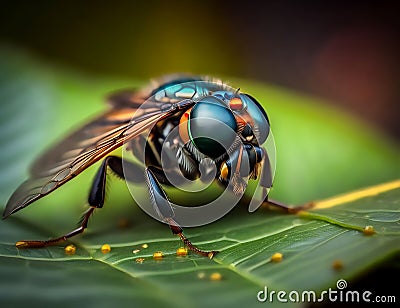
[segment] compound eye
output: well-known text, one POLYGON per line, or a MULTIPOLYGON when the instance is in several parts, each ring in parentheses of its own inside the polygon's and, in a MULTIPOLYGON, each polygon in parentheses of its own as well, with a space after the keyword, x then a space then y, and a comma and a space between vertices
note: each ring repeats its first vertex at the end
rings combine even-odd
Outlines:
POLYGON ((236 137, 237 127, 237 122, 232 112, 222 101, 215 97, 211 96, 207 96, 197 103, 192 109, 190 113, 190 119, 188 125, 189 137, 198 150, 202 153, 214 159, 224 154, 228 148, 232 145, 236 137))
POLYGON ((269 120, 267 115, 264 109, 256 99, 251 96, 247 94, 241 94, 240 97, 245 102, 247 106, 247 110, 251 116, 254 122, 254 127, 252 127, 254 133, 256 137, 259 144, 263 144, 266 140, 269 134, 270 129, 269 120))

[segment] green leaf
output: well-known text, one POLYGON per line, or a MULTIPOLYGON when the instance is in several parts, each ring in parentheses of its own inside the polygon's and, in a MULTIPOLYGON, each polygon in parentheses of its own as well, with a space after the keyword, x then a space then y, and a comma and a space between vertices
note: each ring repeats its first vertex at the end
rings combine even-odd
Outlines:
MULTIPOLYGON (((33 305, 92 306, 149 306, 160 305, 167 307, 195 306, 254 306, 258 304, 257 293, 267 287, 271 290, 297 291, 308 290, 318 292, 335 287, 338 279, 347 279, 350 290, 354 279, 399 252, 399 188, 391 186, 373 195, 367 192, 357 197, 316 202, 313 209, 290 215, 263 208, 250 215, 243 204, 221 219, 207 226, 186 229, 185 234, 200 248, 221 251, 213 260, 190 253, 184 257, 176 257, 176 249, 183 245, 178 238, 172 236, 167 226, 152 219, 135 206, 123 182, 112 179, 106 204, 95 216, 85 234, 73 238, 76 254, 66 256, 63 246, 24 250, 15 248, 15 241, 26 239, 45 239, 63 234, 71 230, 82 212, 94 166, 55 192, 0 223, 0 295, 4 306, 33 305), (368 225, 374 226, 377 234, 367 235, 361 230, 368 225), (271 257, 276 251, 283 255, 282 262, 271 262, 271 257), (105 243, 111 244, 111 251, 104 255, 99 248, 105 243), (156 261, 152 256, 155 251, 163 251, 164 258, 156 261), (220 273, 221 280, 211 278, 214 273, 220 273)), ((271 196, 276 199, 297 204, 330 196, 354 189, 396 179, 400 170, 398 146, 356 120, 313 99, 278 88, 241 81, 233 82, 262 101, 270 117, 277 146, 277 176, 271 196)), ((100 101, 108 91, 140 84, 132 81, 110 80, 85 76, 61 69, 52 69, 46 64, 32 60, 29 56, 3 50, 0 54, 0 97, 4 103, 0 108, 3 147, 0 153, 1 178, 0 183, 1 200, 4 204, 14 188, 27 176, 27 167, 36 154, 90 116, 106 108, 100 101)), ((268 305, 279 304, 276 299, 268 305)))
POLYGON ((351 228, 362 231, 382 234, 387 235, 400 235, 400 180, 357 191, 327 200, 319 202, 315 202, 310 212, 303 211, 298 214, 303 217, 312 218, 321 220, 340 225, 347 228, 351 228), (385 202, 378 202, 373 196, 380 193, 385 202), (351 201, 351 208, 347 205, 351 201), (387 193, 388 190, 394 190, 387 193))

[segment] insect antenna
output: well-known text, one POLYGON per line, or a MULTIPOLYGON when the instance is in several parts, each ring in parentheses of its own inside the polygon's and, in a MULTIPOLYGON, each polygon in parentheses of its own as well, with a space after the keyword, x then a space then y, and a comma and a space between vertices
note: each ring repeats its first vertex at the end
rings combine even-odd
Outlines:
POLYGON ((237 97, 239 97, 240 88, 238 88, 235 92, 234 96, 237 97))

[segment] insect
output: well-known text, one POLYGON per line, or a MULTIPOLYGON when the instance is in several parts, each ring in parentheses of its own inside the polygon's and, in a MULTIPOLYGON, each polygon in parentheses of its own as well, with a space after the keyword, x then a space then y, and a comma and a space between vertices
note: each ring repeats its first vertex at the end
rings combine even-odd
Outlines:
POLYGON ((246 189, 246 179, 258 180, 263 193, 264 202, 270 202, 267 197, 272 184, 272 172, 267 152, 262 146, 270 132, 269 120, 267 114, 255 98, 238 90, 234 90, 219 80, 189 75, 173 75, 158 79, 155 84, 139 90, 125 90, 112 93, 108 98, 110 109, 69 136, 39 157, 32 166, 30 178, 20 185, 10 198, 3 213, 5 218, 47 195, 78 175, 94 163, 101 160, 102 162, 93 180, 88 197, 88 209, 85 213, 78 228, 60 237, 47 240, 24 240, 16 243, 17 248, 30 248, 43 247, 65 241, 74 236, 83 232, 87 227, 89 218, 96 209, 103 207, 108 168, 127 181, 146 183, 152 205, 162 221, 168 224, 174 235, 178 235, 188 249, 205 256, 212 258, 218 251, 204 251, 196 246, 184 235, 181 226, 174 220, 174 210, 162 185, 172 185, 166 174, 166 167, 162 165, 160 157, 163 148, 176 163, 168 172, 178 173, 191 180, 198 178, 203 170, 207 176, 207 168, 211 163, 214 167, 213 179, 234 194, 243 193, 246 189), (144 155, 142 170, 133 162, 127 162, 121 157, 110 155, 111 152, 125 144, 130 152, 137 157, 144 155), (172 141, 165 147, 164 143, 173 128, 178 128, 178 132, 172 141), (146 130, 150 130, 145 140, 142 134, 146 130), (130 172, 124 172, 127 166, 130 172))

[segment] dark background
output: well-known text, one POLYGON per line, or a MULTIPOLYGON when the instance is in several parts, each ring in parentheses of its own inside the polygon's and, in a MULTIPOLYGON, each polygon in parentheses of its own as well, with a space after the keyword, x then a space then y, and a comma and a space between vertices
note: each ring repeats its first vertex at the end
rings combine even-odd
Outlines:
POLYGON ((76 1, 9 1, 1 3, 0 16, 0 43, 24 48, 49 61, 96 75, 145 79, 167 73, 180 71, 228 77, 253 79, 267 82, 324 98, 329 102, 340 106, 393 137, 400 139, 399 111, 400 21, 398 6, 394 2, 372 1, 333 2, 278 1, 259 4, 248 1, 223 3, 210 1, 184 2, 162 1, 147 1, 140 3, 133 1, 82 2, 76 1))

